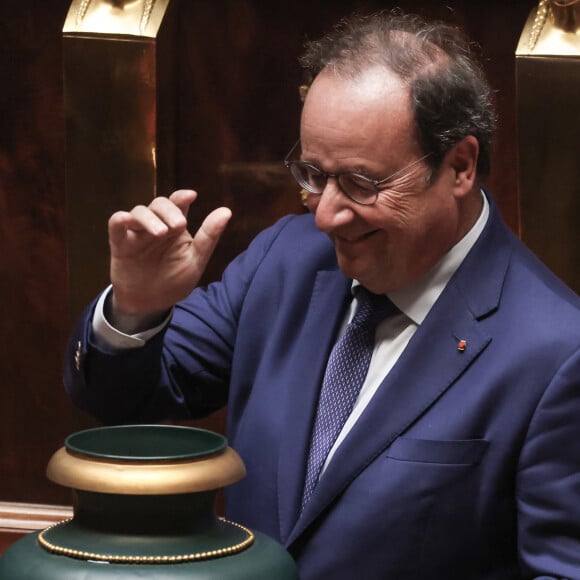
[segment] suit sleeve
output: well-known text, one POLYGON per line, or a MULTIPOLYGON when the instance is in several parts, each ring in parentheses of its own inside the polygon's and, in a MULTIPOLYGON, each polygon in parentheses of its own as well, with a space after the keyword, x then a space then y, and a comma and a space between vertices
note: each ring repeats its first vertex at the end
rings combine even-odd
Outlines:
POLYGON ((519 518, 519 541, 520 559, 524 578, 534 578, 538 580, 561 579, 580 580, 580 350, 577 350, 558 370, 541 400, 532 419, 520 458, 516 490, 519 518))
POLYGON ((146 343, 141 349, 115 350, 98 346, 93 336, 91 322, 96 302, 90 305, 80 318, 73 332, 67 347, 64 369, 64 385, 75 404, 105 424, 140 422, 155 422, 165 419, 186 419, 204 416, 225 405, 228 397, 228 387, 240 315, 246 294, 251 286, 255 274, 266 254, 291 218, 281 220, 273 227, 261 233, 252 243, 249 248, 228 266, 221 281, 193 291, 189 297, 175 306, 171 321, 165 329, 146 343))

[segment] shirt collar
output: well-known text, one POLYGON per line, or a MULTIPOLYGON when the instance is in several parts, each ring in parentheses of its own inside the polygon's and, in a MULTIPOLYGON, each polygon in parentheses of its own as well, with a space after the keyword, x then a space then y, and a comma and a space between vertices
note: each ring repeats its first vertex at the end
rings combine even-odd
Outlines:
MULTIPOLYGON (((459 267, 481 234, 487 222, 489 215, 489 203, 482 191, 483 205, 479 218, 467 234, 448 251, 429 271, 416 281, 403 288, 387 293, 388 297, 399 309, 403 313, 417 325, 421 324, 453 275, 459 267)), ((353 280, 353 288, 361 283, 353 280)))

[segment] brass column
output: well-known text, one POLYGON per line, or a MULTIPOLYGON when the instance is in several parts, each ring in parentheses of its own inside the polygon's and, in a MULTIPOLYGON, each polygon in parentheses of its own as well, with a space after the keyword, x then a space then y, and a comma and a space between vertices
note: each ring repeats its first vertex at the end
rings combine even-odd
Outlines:
POLYGON ((169 13, 169 0, 73 0, 63 28, 63 63, 66 125, 66 180, 69 292, 70 313, 74 320, 83 308, 109 280, 109 252, 107 238, 107 222, 110 215, 118 209, 129 209, 137 204, 147 204, 158 192, 166 195, 174 186, 174 94, 172 17, 169 13))
POLYGON ((518 144, 522 237, 529 247, 553 270, 579 293, 580 291, 580 157, 578 144, 580 136, 580 0, 541 0, 537 8, 532 11, 522 33, 516 52, 518 144))

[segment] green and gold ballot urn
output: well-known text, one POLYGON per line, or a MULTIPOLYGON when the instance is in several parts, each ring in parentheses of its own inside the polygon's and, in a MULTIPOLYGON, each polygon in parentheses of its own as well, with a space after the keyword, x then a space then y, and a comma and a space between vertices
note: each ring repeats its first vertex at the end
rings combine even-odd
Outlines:
POLYGON ((217 490, 244 478, 245 469, 241 459, 228 445, 224 437, 210 431, 186 427, 162 425, 133 425, 91 429, 68 436, 64 446, 53 455, 47 467, 48 479, 73 489, 74 517, 23 538, 10 547, 0 559, 0 579, 7 580, 98 580, 132 578, 165 580, 192 579, 298 580, 298 574, 293 560, 285 550, 269 537, 217 516, 213 505, 217 490))

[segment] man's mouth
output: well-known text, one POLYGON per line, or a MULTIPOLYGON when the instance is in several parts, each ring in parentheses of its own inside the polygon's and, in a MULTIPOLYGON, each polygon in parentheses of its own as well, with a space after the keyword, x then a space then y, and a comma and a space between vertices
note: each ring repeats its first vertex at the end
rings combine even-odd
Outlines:
POLYGON ((364 242, 377 233, 378 230, 373 230, 356 236, 350 235, 341 235, 335 234, 334 237, 335 241, 341 244, 350 245, 355 245, 364 242))

